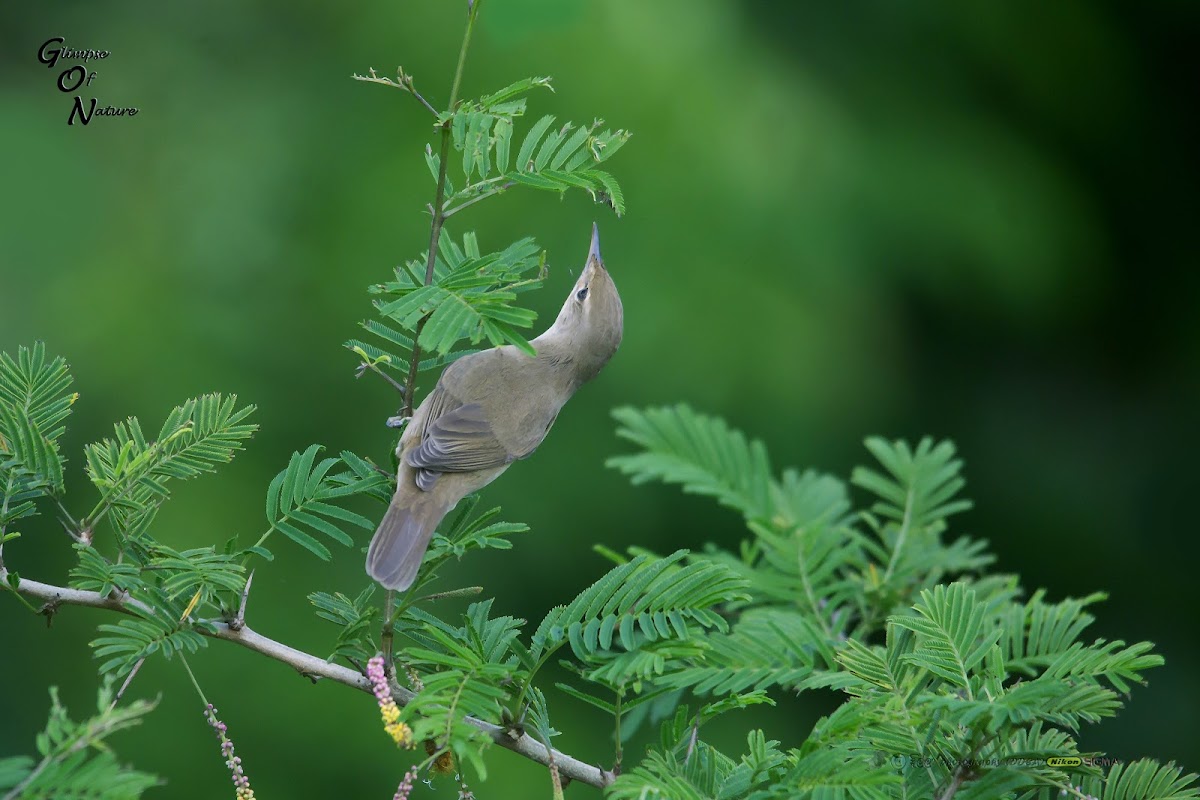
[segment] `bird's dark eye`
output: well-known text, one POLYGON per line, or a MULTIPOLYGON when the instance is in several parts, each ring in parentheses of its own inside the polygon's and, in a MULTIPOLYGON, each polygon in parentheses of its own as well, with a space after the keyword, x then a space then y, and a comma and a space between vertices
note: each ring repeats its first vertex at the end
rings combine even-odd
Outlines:
POLYGON ((579 301, 583 301, 587 297, 588 293, 588 288, 586 285, 577 292, 576 296, 579 301))

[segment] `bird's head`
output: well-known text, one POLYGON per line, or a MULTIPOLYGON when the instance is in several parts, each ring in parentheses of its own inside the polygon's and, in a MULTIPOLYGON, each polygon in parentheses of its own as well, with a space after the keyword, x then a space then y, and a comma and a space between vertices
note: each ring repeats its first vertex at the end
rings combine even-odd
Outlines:
POLYGON ((580 382, 588 380, 595 376, 612 357, 621 342, 623 329, 623 308, 619 294, 600 254, 598 227, 594 223, 590 247, 584 269, 572 288, 555 322, 539 340, 552 339, 557 346, 568 353, 574 364, 580 382))

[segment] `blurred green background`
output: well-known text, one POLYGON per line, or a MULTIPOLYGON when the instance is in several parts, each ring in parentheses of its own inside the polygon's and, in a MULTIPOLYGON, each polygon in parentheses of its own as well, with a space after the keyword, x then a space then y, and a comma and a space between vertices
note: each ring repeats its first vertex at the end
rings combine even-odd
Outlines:
MULTIPOLYGON (((487 0, 467 67, 464 94, 476 96, 528 75, 553 75, 558 92, 532 95, 530 112, 585 122, 598 115, 636 135, 610 165, 624 186, 630 211, 622 220, 576 196, 514 191, 451 221, 455 235, 472 226, 489 249, 532 234, 550 251, 551 280, 532 302, 548 323, 583 259, 593 218, 626 307, 625 344, 601 378, 581 392, 539 453, 486 491, 485 500, 533 527, 510 552, 468 560, 446 574, 446 585, 485 584, 500 611, 535 620, 607 569, 590 547, 735 545, 744 534, 735 515, 665 487, 632 488, 601 463, 624 446, 612 436, 611 407, 686 401, 766 440, 777 465, 816 466, 843 475, 864 459, 864 435, 953 437, 965 458, 975 508, 957 529, 991 540, 1000 568, 1060 596, 1109 589, 1093 635, 1156 641, 1167 660, 1118 719, 1082 733, 1083 746, 1126 760, 1149 754, 1200 768, 1200 639, 1194 610, 1197 543, 1187 510, 1195 499, 1200 347, 1197 296, 1195 43, 1200 21, 1196 3, 815 4, 694 0, 487 0)), ((79 449, 131 413, 156 431, 170 406, 203 391, 231 391, 258 405, 262 430, 246 453, 216 476, 181 485, 159 519, 160 538, 181 548, 259 534, 265 488, 293 451, 314 442, 386 459, 396 398, 378 379, 353 379, 354 356, 339 347, 369 310, 365 288, 424 247, 432 185, 420 152, 431 131, 423 110, 401 92, 350 81, 350 73, 405 65, 435 104, 445 101, 465 15, 461 2, 125 2, 5 3, 1 26, 0 350, 41 338, 71 362, 81 395, 66 442, 73 509, 91 507, 79 449), (111 50, 86 98, 141 108, 139 116, 65 126, 71 103, 35 53, 54 34, 73 47, 111 50)), ((259 797, 388 797, 407 765, 379 730, 371 699, 334 685, 312 685, 277 664, 218 643, 193 662, 230 728, 259 797)), ((80 715, 93 704, 96 669, 85 641, 104 613, 67 609, 51 628, 0 597, 0 753, 31 752, 54 683, 80 715)), ((230 792, 214 739, 177 663, 149 662, 130 692, 162 699, 146 726, 113 740, 121 755, 171 781, 156 797, 218 797, 230 792)), ((253 628, 323 655, 333 630, 316 620, 304 596, 314 590, 355 592, 365 584, 360 553, 341 550, 328 566, 281 540, 276 561, 258 571, 248 617, 253 628)), ((835 698, 807 694, 770 711, 732 718, 712 734, 735 749, 749 723, 794 746, 835 698)), ((51 519, 39 518, 4 555, 26 577, 63 581, 72 553, 51 519)), ((608 729, 588 708, 552 693, 560 747, 589 761, 609 762, 608 729)), ((550 796, 544 771, 498 750, 480 798, 550 796)), ((450 782, 420 796, 452 796, 450 782)))

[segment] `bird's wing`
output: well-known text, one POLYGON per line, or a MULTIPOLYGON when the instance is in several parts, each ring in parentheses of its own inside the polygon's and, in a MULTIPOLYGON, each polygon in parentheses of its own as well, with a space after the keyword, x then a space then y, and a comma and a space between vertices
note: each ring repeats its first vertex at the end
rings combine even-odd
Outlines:
POLYGON ((448 392, 439 388, 440 397, 431 397, 437 416, 431 414, 420 445, 404 453, 404 461, 413 467, 434 472, 464 472, 492 468, 510 463, 514 459, 496 437, 484 414, 484 408, 478 403, 458 404, 448 392))

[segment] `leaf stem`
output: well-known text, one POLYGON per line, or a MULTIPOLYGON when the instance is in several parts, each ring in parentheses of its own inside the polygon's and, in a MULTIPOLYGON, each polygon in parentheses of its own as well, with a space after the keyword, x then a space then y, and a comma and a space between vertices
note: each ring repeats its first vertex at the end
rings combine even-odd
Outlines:
POLYGON ((532 668, 522 686, 512 710, 514 718, 521 718, 521 710, 524 699, 532 685, 533 679, 543 666, 547 663, 551 656, 561 648, 562 643, 549 648, 547 650, 532 668))
POLYGON ((894 573, 897 566, 908 535, 910 531, 915 500, 915 483, 910 486, 906 496, 905 509, 900 529, 889 561, 880 584, 886 585, 894 573))
POLYGON ((178 655, 193 685, 205 706, 207 707, 209 703, 185 657, 181 651, 178 655))
POLYGON ((372 67, 367 76, 353 74, 352 78, 359 81, 370 82, 401 89, 407 92, 419 101, 421 105, 437 118, 439 115, 438 111, 416 90, 413 77, 403 72, 402 67, 397 80, 378 76, 372 67))
POLYGON ((509 181, 500 185, 464 202, 457 206, 452 207, 446 210, 443 214, 443 218, 446 219, 454 215, 476 203, 493 196, 499 194, 516 185, 516 181, 509 181))
POLYGON ((12 592, 16 599, 32 612, 36 614, 41 614, 44 612, 34 606, 15 588, 10 585, 6 581, 2 584, 4 588, 12 592))

